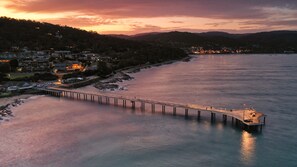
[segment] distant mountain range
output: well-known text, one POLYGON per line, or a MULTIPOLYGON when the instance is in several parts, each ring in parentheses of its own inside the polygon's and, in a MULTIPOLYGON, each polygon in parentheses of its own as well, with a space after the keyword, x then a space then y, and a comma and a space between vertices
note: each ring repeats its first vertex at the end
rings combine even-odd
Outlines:
POLYGON ((290 51, 297 52, 297 31, 277 31, 265 32, 242 34, 232 34, 224 32, 215 32, 195 33, 172 31, 174 32, 153 33, 139 34, 131 36, 121 35, 117 35, 117 37, 128 39, 132 39, 138 41, 144 41, 153 43, 157 43, 164 46, 168 46, 182 48, 190 47, 195 46, 203 47, 209 49, 213 49, 225 47, 228 47, 236 49, 242 48, 249 49, 253 53, 282 53, 286 51, 290 51))

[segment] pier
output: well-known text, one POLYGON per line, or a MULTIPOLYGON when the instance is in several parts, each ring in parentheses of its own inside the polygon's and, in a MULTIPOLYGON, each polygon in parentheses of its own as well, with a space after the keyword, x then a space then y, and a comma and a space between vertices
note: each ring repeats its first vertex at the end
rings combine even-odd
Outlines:
POLYGON ((177 116, 177 115, 185 117, 186 119, 190 117, 195 117, 198 121, 202 118, 202 114, 211 116, 210 117, 211 122, 216 122, 217 118, 220 117, 223 123, 226 124, 228 119, 234 125, 248 131, 255 131, 262 130, 262 126, 265 125, 266 117, 263 113, 250 109, 229 110, 216 108, 211 106, 204 106, 196 104, 189 104, 177 103, 147 99, 138 98, 134 97, 126 97, 118 95, 105 94, 85 92, 81 91, 73 90, 58 88, 49 88, 47 89, 38 89, 48 95, 59 97, 63 97, 75 100, 81 100, 95 102, 101 104, 112 105, 125 108, 129 107, 133 110, 139 109, 143 112, 148 111, 154 113, 158 111, 164 114, 170 114, 173 116, 177 116))

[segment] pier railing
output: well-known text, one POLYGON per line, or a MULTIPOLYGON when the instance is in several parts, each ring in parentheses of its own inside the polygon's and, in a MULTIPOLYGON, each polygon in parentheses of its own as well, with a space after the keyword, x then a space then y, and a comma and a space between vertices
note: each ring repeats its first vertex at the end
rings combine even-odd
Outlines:
POLYGON ((248 130, 262 130, 262 126, 265 125, 265 121, 266 115, 251 109, 229 110, 216 108, 211 106, 204 106, 196 104, 188 104, 171 102, 139 98, 108 94, 93 93, 73 90, 58 88, 50 88, 46 89, 38 89, 45 93, 53 96, 62 97, 66 97, 72 99, 83 100, 95 102, 102 104, 120 106, 125 108, 130 107, 134 110, 139 107, 141 111, 149 110, 145 105, 150 105, 151 112, 156 112, 156 109, 160 109, 163 114, 168 113, 168 110, 166 112, 166 108, 170 108, 173 110, 169 111, 173 116, 181 115, 186 118, 190 117, 189 110, 197 112, 196 113, 197 120, 200 120, 202 113, 206 113, 210 114, 211 121, 214 122, 217 115, 221 115, 224 123, 226 123, 229 116, 232 123, 241 127, 248 130), (183 112, 177 112, 177 110, 183 110, 183 112))

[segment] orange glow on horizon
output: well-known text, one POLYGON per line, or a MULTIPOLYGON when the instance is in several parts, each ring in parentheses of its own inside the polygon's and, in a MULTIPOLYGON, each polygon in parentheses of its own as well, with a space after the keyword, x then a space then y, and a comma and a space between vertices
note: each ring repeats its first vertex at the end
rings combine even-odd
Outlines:
POLYGON ((234 33, 252 32, 287 29, 288 30, 296 30, 297 25, 293 24, 297 12, 289 8, 285 8, 281 6, 276 6, 266 7, 264 4, 262 7, 254 6, 243 8, 242 11, 235 8, 237 0, 229 3, 216 2, 210 3, 205 0, 201 0, 202 3, 188 1, 174 0, 176 3, 156 1, 153 0, 146 3, 138 1, 124 2, 120 1, 116 4, 111 4, 115 1, 101 1, 87 0, 82 2, 77 0, 68 1, 46 0, 1 0, 0 5, 0 16, 4 16, 19 19, 27 19, 56 24, 69 26, 92 31, 96 31, 101 34, 125 34, 129 35, 141 33, 152 32, 183 31, 195 32, 218 31, 224 31, 234 33), (258 18, 252 17, 253 13, 248 13, 251 11, 259 12, 259 14, 264 13, 263 16, 259 16, 258 18), (241 15, 244 11, 247 16, 237 16, 236 14, 241 15), (215 10, 212 8, 218 5, 220 8, 215 10), (224 10, 229 8, 235 10, 224 10), (235 5, 233 9, 231 5, 235 5))

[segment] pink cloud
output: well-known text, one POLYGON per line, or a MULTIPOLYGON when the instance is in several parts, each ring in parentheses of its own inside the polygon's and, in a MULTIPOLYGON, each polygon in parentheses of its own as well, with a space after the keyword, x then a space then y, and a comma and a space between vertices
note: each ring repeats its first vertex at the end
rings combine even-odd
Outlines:
POLYGON ((297 2, 293 0, 223 0, 161 0, 107 0, 37 0, 33 1, 23 0, 10 0, 8 5, 5 7, 19 11, 34 12, 47 13, 54 12, 77 11, 96 15, 121 18, 134 17, 157 17, 180 16, 189 16, 198 17, 234 19, 237 18, 264 18, 269 16, 260 8, 267 7, 274 7, 296 9, 297 7, 297 2))
POLYGON ((249 31, 253 28, 260 30, 265 27, 267 30, 277 28, 280 23, 284 28, 293 29, 297 29, 297 21, 296 23, 297 14, 296 10, 297 6, 297 0, 3 0, 7 2, 5 8, 19 12, 25 12, 37 14, 42 13, 49 16, 53 13, 73 12, 78 14, 68 15, 60 18, 50 19, 45 19, 40 21, 50 22, 55 24, 66 25, 76 27, 84 27, 102 25, 112 25, 119 26, 118 31, 127 32, 120 29, 122 24, 128 25, 134 33, 142 32, 176 30, 205 31, 206 27, 219 30, 225 30, 229 32, 235 31, 224 25, 236 20, 238 24, 234 29, 242 27, 243 31, 249 31), (208 23, 203 26, 197 27, 193 26, 189 27, 185 27, 186 22, 175 20, 172 17, 184 17, 217 19, 220 21, 208 23), (153 23, 145 23, 142 21, 135 24, 130 21, 122 23, 119 19, 127 19, 132 18, 136 20, 140 18, 153 18, 156 17, 167 17, 168 21, 161 25, 150 25, 153 23), (173 23, 179 27, 170 27, 165 25, 169 23, 173 23), (80 14, 83 16, 92 16, 90 17, 81 17, 80 14))
POLYGON ((39 21, 54 23, 53 24, 65 25, 75 27, 86 27, 90 26, 107 25, 111 25, 119 23, 115 20, 107 19, 92 17, 91 18, 85 17, 74 16, 71 16, 67 17, 51 19, 44 19, 39 21))

